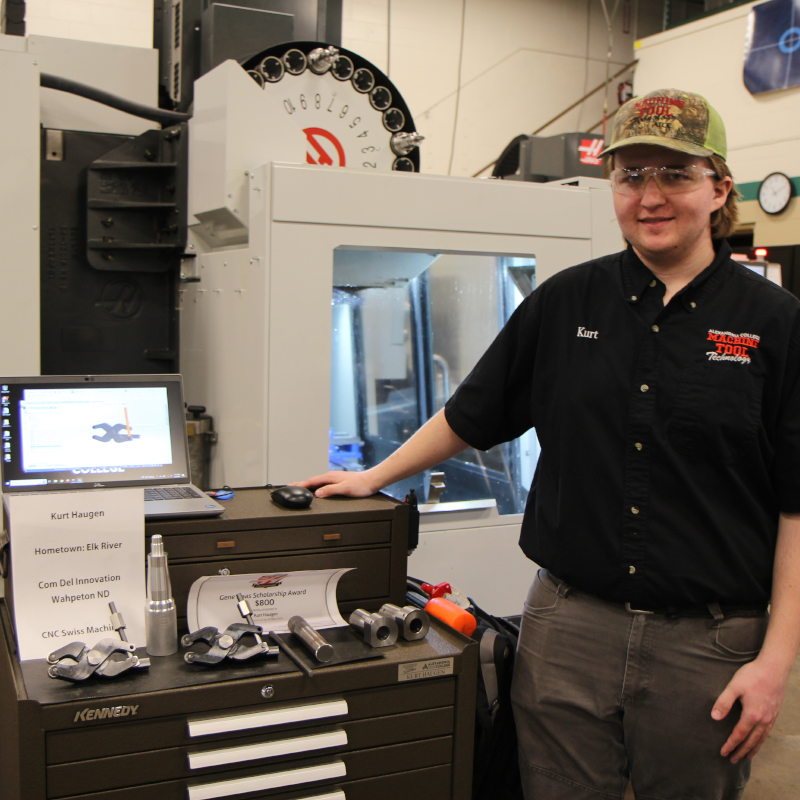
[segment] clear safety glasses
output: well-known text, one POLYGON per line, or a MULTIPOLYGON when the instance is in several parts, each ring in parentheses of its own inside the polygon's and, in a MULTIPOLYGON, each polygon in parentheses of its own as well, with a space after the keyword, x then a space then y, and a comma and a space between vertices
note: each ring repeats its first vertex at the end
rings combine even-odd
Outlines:
POLYGON ((707 175, 717 177, 713 170, 693 165, 687 165, 680 167, 668 167, 616 168, 611 172, 610 177, 614 191, 624 195, 642 195, 649 178, 653 178, 661 192, 666 195, 670 195, 690 192, 700 187, 707 175))

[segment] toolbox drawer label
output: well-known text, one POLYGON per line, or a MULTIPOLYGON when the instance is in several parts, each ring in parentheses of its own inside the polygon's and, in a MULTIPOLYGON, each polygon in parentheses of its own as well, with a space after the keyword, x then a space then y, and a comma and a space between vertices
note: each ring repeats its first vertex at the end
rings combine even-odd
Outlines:
POLYGON ((439 659, 400 664, 398 668, 398 681, 405 681, 425 679, 449 675, 453 674, 454 658, 445 658, 439 659))

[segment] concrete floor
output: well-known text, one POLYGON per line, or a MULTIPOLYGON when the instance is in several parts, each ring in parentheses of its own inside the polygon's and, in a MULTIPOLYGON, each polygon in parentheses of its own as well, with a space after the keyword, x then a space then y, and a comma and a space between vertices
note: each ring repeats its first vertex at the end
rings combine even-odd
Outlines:
MULTIPOLYGON (((798 658, 791 674, 783 707, 769 738, 753 761, 751 777, 743 796, 743 800, 800 800, 800 658, 798 658)), ((634 800, 635 796, 630 787, 624 800, 634 800)))

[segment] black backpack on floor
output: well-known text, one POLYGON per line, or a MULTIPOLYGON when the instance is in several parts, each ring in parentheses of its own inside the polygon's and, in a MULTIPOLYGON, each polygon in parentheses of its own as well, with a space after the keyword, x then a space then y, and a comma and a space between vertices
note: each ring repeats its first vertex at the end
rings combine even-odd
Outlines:
MULTIPOLYGON (((476 618, 477 626, 471 637, 479 644, 479 665, 476 710, 472 800, 523 800, 518 760, 516 731, 510 699, 511 682, 519 629, 514 623, 506 619, 492 616, 483 610, 470 598, 470 610, 476 618)), ((408 578, 408 602, 423 608, 427 600, 417 579, 408 578)))

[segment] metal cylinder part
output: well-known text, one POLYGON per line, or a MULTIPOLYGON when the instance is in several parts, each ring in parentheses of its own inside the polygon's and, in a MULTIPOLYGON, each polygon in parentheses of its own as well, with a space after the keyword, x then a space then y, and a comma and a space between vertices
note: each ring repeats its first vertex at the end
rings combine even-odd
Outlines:
POLYGON ((324 663, 331 661, 334 655, 334 647, 322 637, 303 617, 295 615, 289 619, 288 624, 289 630, 302 641, 306 648, 319 662, 324 663))
POLYGON ((117 610, 114 602, 109 602, 109 608, 111 612, 111 622, 112 626, 119 636, 122 641, 127 642, 128 640, 125 631, 126 626, 123 617, 117 610))
POLYGON ((391 618, 397 623, 400 637, 408 641, 412 641, 425 638, 430 626, 428 615, 424 610, 409 605, 401 608, 395 605, 387 603, 380 608, 378 613, 391 618))
POLYGON ((171 589, 171 584, 168 569, 168 557, 164 550, 162 535, 154 534, 151 538, 151 551, 148 557, 147 588, 147 600, 145 612, 146 650, 150 656, 168 656, 178 651, 177 622, 177 612, 171 589))
POLYGON ((395 154, 402 156, 406 155, 423 141, 425 137, 415 132, 411 133, 407 132, 399 132, 394 134, 391 139, 391 148, 395 154))
MULTIPOLYGON (((237 607, 241 616, 251 625, 255 625, 252 614, 252 611, 246 598, 241 593, 237 593, 236 597, 237 599, 237 607)), ((258 634, 254 634, 257 643, 262 643, 262 639, 258 634)))
POLYGON ((252 611, 246 598, 240 593, 236 595, 237 599, 237 605, 240 615, 250 624, 254 624, 252 618, 252 611))
POLYGON ((363 609, 357 609, 351 613, 349 621, 352 626, 362 631, 365 643, 373 647, 387 647, 395 644, 398 636, 398 627, 394 619, 380 614, 371 614, 363 609))

